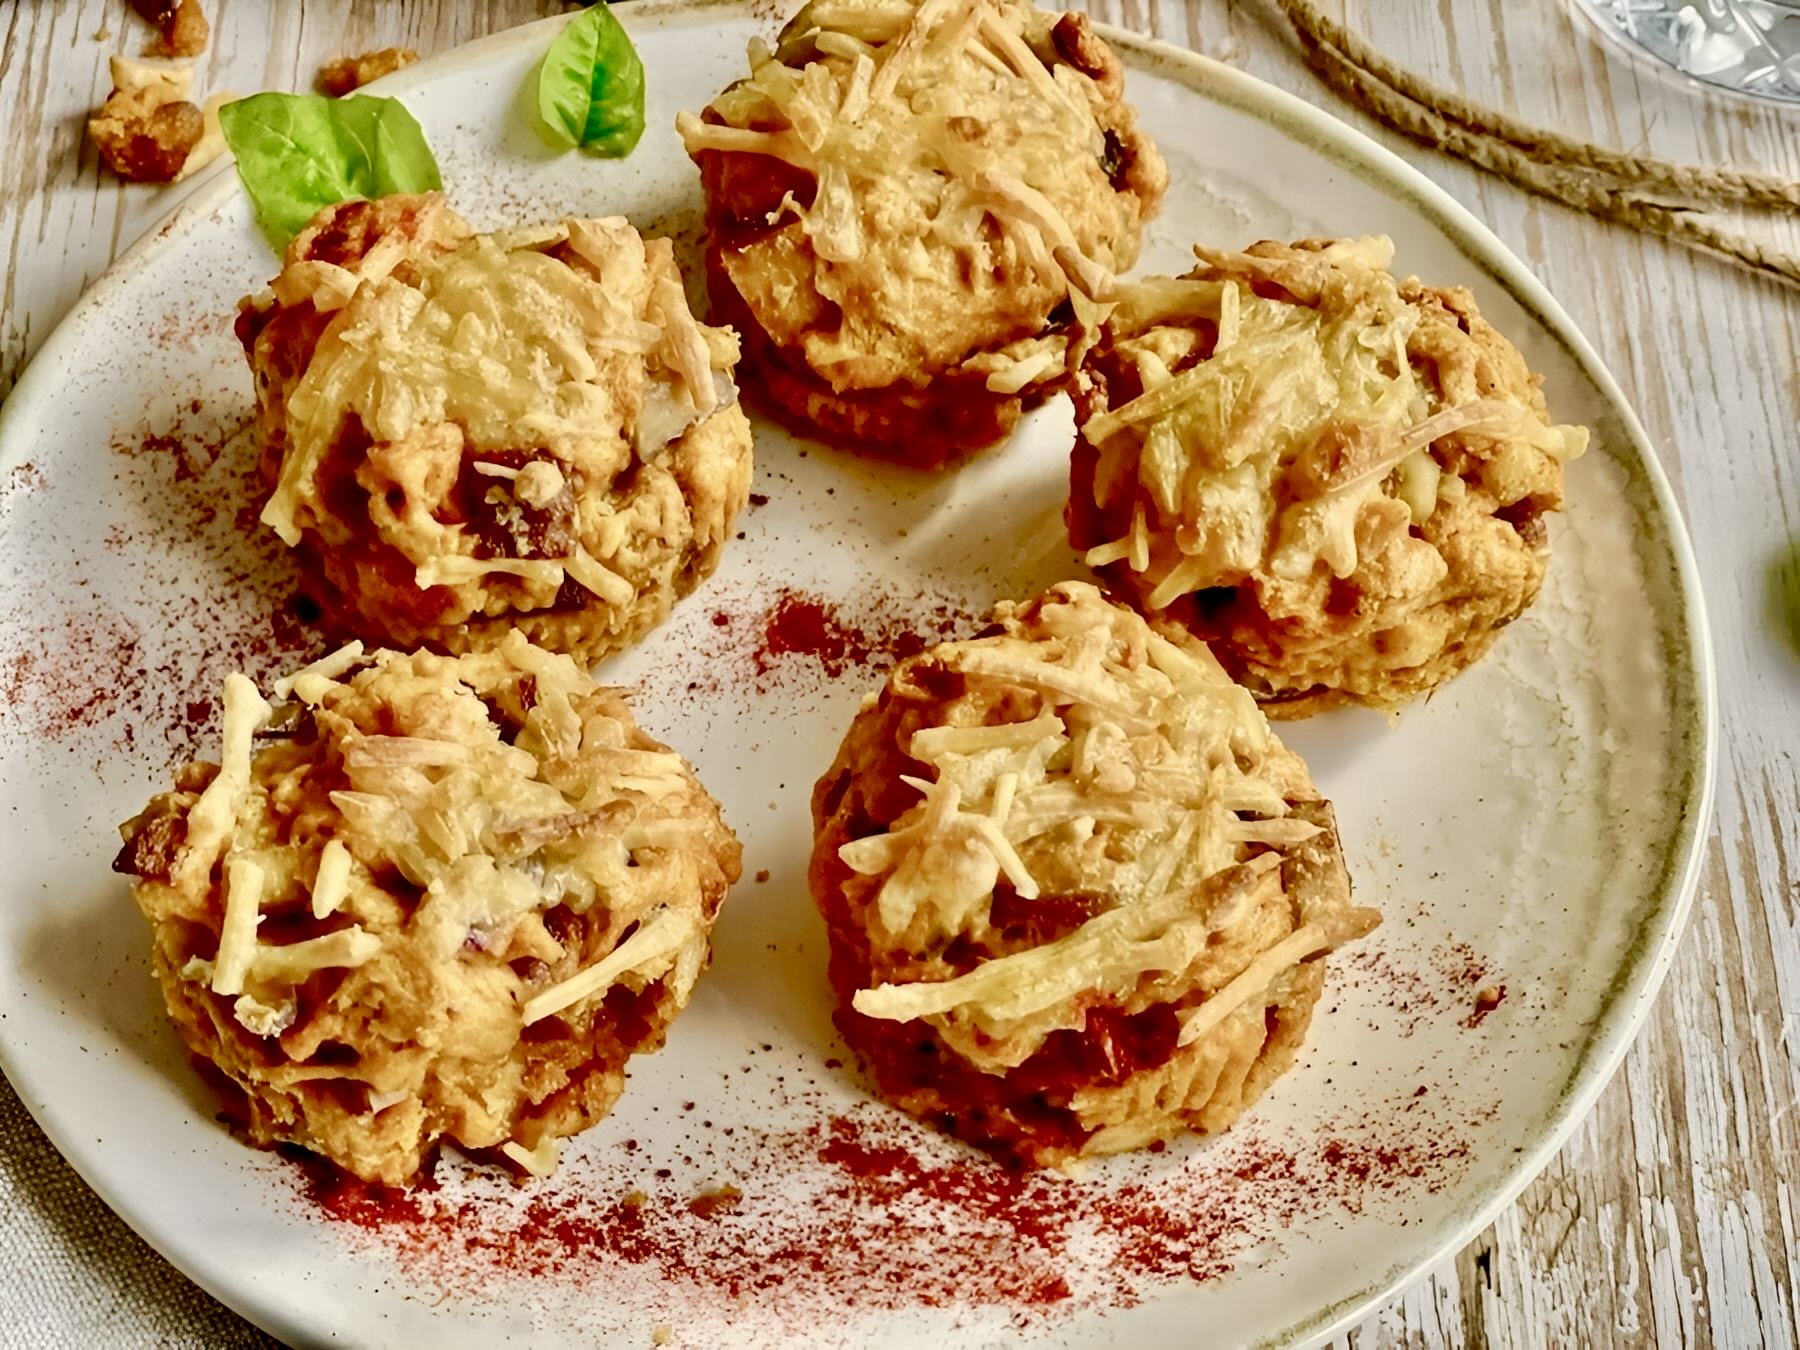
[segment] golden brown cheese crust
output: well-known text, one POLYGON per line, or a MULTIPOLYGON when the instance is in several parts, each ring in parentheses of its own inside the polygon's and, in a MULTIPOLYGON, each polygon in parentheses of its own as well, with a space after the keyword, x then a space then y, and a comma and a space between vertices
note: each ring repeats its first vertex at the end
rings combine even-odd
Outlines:
POLYGON ((1053 15, 1010 0, 821 0, 796 14, 773 51, 753 43, 751 76, 721 93, 699 119, 683 116, 679 128, 700 169, 707 201, 709 281, 715 312, 743 332, 759 396, 786 420, 853 449, 931 466, 1003 437, 1027 402, 1044 396, 1064 376, 1071 287, 1090 292, 1135 260, 1143 222, 1158 209, 1167 169, 1126 103, 1118 60, 1079 15, 1053 15))
POLYGON ((1564 461, 1582 452, 1586 430, 1551 425, 1539 383, 1516 348, 1482 318, 1470 293, 1391 277, 1386 240, 1261 243, 1242 254, 1198 249, 1203 264, 1181 280, 1151 279, 1130 290, 1083 364, 1068 519, 1072 541, 1111 582, 1149 612, 1177 621, 1212 642, 1219 657, 1276 718, 1301 716, 1344 703, 1391 709, 1426 694, 1479 657, 1538 594, 1549 558, 1546 514, 1562 507, 1564 461))
POLYGON ((293 243, 271 291, 244 304, 237 328, 257 381, 263 474, 273 494, 263 516, 299 552, 332 628, 379 641, 457 651, 489 648, 517 625, 542 644, 593 661, 638 639, 713 570, 752 481, 751 433, 731 379, 737 347, 730 333, 692 320, 667 240, 644 241, 622 220, 573 220, 535 232, 478 236, 435 195, 353 202, 326 209, 293 243))
POLYGON ((619 691, 596 687, 571 663, 513 638, 497 651, 459 658, 379 652, 359 673, 299 683, 292 717, 248 759, 247 787, 225 804, 223 838, 213 838, 205 792, 222 776, 217 765, 195 763, 129 824, 119 862, 153 931, 154 963, 171 1019, 253 1143, 298 1143, 369 1182, 410 1184, 442 1139, 483 1154, 496 1149, 529 1169, 554 1152, 551 1142, 600 1120, 622 1091, 626 1059, 658 1048, 709 956, 709 934, 723 897, 740 872, 740 847, 691 769, 635 725, 619 691), (251 903, 252 946, 229 952, 233 904, 251 903), (628 966, 585 993, 566 984, 620 953, 628 966))
POLYGON ((1133 1149, 1183 1132, 1223 1130, 1292 1063, 1322 986, 1324 951, 1374 926, 1374 912, 1354 908, 1331 815, 1297 758, 1274 739, 1248 696, 1233 688, 1199 643, 1173 630, 1157 632, 1089 587, 1069 582, 1026 606, 1002 605, 989 635, 909 657, 854 722, 831 769, 816 786, 810 886, 827 924, 840 1030, 895 1105, 1025 1165, 1063 1165, 1083 1156, 1133 1149), (1017 858, 1002 864, 979 815, 996 824, 1017 858), (937 997, 964 985, 968 998, 937 997))

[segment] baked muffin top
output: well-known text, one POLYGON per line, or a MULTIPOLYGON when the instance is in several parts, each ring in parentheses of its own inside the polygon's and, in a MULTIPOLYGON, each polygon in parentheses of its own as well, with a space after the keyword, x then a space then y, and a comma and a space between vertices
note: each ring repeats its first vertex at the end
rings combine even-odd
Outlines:
POLYGON ((1044 333, 1047 318, 1070 294, 1098 295, 1136 256, 1141 224, 1159 203, 1168 172, 1122 99, 1123 79, 1115 56, 1078 15, 1055 15, 1014 0, 815 0, 786 25, 776 47, 752 43, 750 76, 725 90, 699 118, 684 113, 677 123, 690 155, 727 157, 708 195, 714 242, 730 280, 777 346, 800 348, 811 368, 838 391, 924 381, 971 361, 1014 391, 1060 368, 1065 340, 1044 333))
POLYGON ((1250 695, 1229 680, 1202 644, 1182 633, 1164 633, 1085 583, 1064 583, 1028 605, 1001 604, 989 636, 940 646, 902 662, 862 715, 815 801, 824 855, 814 853, 814 892, 842 891, 844 916, 868 950, 872 986, 852 996, 858 1014, 897 1022, 921 1017, 967 1062, 993 1073, 1023 1064, 1058 1030, 1079 1029, 1097 1004, 1133 1012, 1161 1003, 1179 1005, 1184 1046, 1291 965, 1373 927, 1374 912, 1349 908, 1341 883, 1302 896, 1282 867, 1286 853, 1322 834, 1296 807, 1322 804, 1301 760, 1275 738, 1250 695))
POLYGON ((456 657, 345 648, 277 684, 285 703, 271 706, 241 674, 226 682, 222 762, 191 765, 129 825, 119 861, 151 926, 172 1013, 240 1087, 300 1098, 276 1133, 320 1150, 360 1176, 406 1182, 440 1133, 471 1147, 500 1147, 528 1168, 545 1138, 592 1122, 591 1103, 558 1101, 569 1078, 601 1051, 597 1023, 615 986, 655 991, 679 1010, 708 959, 711 922, 739 866, 739 845, 689 766, 637 728, 619 691, 597 686, 570 658, 534 647, 515 631, 493 651, 456 657))
POLYGON ((1262 645, 1249 672, 1260 694, 1332 686, 1379 704, 1417 693, 1402 679, 1389 699, 1382 684, 1391 672, 1427 662, 1464 630, 1432 610, 1496 590, 1490 623, 1514 616, 1536 591, 1547 541, 1540 516, 1562 504, 1563 465, 1585 449, 1586 429, 1551 423, 1537 380, 1513 345, 1481 319, 1471 295, 1392 276, 1392 242, 1374 238, 1258 244, 1243 253, 1197 247, 1200 265, 1182 278, 1152 278, 1125 289, 1084 365, 1078 392, 1080 433, 1091 453, 1086 483, 1076 483, 1069 513, 1087 562, 1121 581, 1150 613, 1178 613, 1200 593, 1238 587, 1242 604, 1205 635, 1257 646, 1260 619, 1262 645), (1379 636, 1385 650, 1357 656, 1379 636))
MULTIPOLYGON (((629 606, 668 544, 659 525, 669 513, 654 491, 667 448, 716 413, 736 407, 734 335, 694 320, 667 239, 645 240, 622 218, 566 220, 543 228, 476 234, 439 196, 347 203, 328 209, 294 240, 269 291, 247 302, 238 327, 257 373, 271 495, 261 516, 291 547, 310 532, 321 548, 376 552, 392 593, 429 592, 412 613, 394 599, 399 641, 463 621, 552 607, 566 584, 611 606, 629 606)), ((741 427, 730 448, 727 476, 749 476, 748 432, 741 427)))

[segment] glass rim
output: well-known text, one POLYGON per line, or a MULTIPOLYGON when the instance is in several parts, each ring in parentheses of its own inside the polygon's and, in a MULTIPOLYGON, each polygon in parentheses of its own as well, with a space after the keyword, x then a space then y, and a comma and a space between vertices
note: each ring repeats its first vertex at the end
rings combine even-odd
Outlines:
MULTIPOLYGON (((1683 88, 1686 92, 1791 111, 1800 110, 1800 89, 1787 93, 1747 87, 1708 78, 1683 68, 1652 48, 1634 39, 1609 18, 1604 11, 1604 0, 1567 0, 1567 5, 1604 38, 1603 46, 1621 52, 1632 62, 1647 69, 1660 78, 1683 88)), ((1760 4, 1778 8, 1800 18, 1800 0, 1755 0, 1760 4)))

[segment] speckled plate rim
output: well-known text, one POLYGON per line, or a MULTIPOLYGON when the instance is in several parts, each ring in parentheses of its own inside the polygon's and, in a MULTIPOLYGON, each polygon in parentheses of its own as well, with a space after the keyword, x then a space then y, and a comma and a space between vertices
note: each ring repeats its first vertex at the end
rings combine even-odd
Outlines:
POLYGON ((1675 612, 1662 626, 1673 716, 1682 727, 1687 758, 1676 770, 1679 827, 1668 839, 1657 876, 1639 912, 1631 943, 1555 1106, 1539 1121, 1537 1136, 1484 1198, 1468 1206, 1459 1225, 1425 1261, 1401 1263, 1357 1293, 1294 1322, 1260 1346, 1312 1345, 1332 1338, 1480 1233, 1544 1170, 1594 1105, 1628 1052, 1670 967, 1697 890, 1712 813, 1716 776, 1717 691, 1715 665, 1696 560, 1672 487, 1630 402, 1600 357, 1552 294, 1481 220, 1408 162, 1332 115, 1245 73, 1166 43, 1102 25, 1107 40, 1216 101, 1263 120, 1366 182, 1402 193, 1410 206, 1505 291, 1561 346, 1615 413, 1632 455, 1617 461, 1629 476, 1627 494, 1666 530, 1675 612))
MULTIPOLYGON (((1697 890, 1714 795, 1717 704, 1716 677, 1697 566, 1673 490, 1624 392, 1559 303, 1486 225, 1429 178, 1360 131, 1300 98, 1215 60, 1102 23, 1096 29, 1134 64, 1185 84, 1202 97, 1264 122, 1365 182, 1399 198, 1506 292, 1560 345, 1613 411, 1632 454, 1617 461, 1628 476, 1627 492, 1646 515, 1663 525, 1673 583, 1665 600, 1676 612, 1662 621, 1671 703, 1687 758, 1675 770, 1679 826, 1669 836, 1657 877, 1639 910, 1631 944, 1559 1098, 1510 1168, 1424 1259, 1400 1263, 1359 1291, 1298 1319, 1259 1346, 1316 1345, 1348 1327, 1486 1228, 1551 1161, 1611 1080, 1646 1017, 1670 965, 1697 890)), ((8 444, 12 408, 31 405, 39 391, 77 357, 72 320, 130 286, 149 260, 179 243, 188 225, 209 215, 241 190, 229 159, 202 172, 184 197, 116 260, 72 306, 0 406, 0 447, 8 444)), ((79 1137, 58 1127, 0 1034, 0 1065, 39 1124, 76 1171, 132 1229, 214 1297, 274 1334, 303 1340, 308 1329, 293 1325, 287 1311, 187 1260, 179 1240, 164 1240, 164 1223, 113 1188, 79 1137)), ((472 42, 371 84, 373 92, 399 95, 487 62, 494 54, 537 42, 571 16, 553 16, 472 42)), ((745 0, 627 0, 632 22, 676 21, 701 10, 747 11, 745 0)))

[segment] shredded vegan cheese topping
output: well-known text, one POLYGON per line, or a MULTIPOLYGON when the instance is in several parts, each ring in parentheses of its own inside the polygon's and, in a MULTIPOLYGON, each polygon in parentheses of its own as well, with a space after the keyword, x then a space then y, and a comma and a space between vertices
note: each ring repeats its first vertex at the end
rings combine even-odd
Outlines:
MULTIPOLYGON (((536 701, 513 743, 504 741, 478 698, 467 692, 440 710, 446 736, 368 734, 365 701, 404 697, 406 686, 429 677, 406 669, 410 659, 346 648, 290 678, 291 689, 316 680, 314 718, 339 755, 346 784, 329 795, 344 818, 340 833, 318 846, 309 908, 319 920, 338 912, 358 885, 368 885, 372 860, 391 860, 425 898, 413 922, 446 961, 479 931, 483 946, 505 945, 511 932, 536 911, 562 903, 581 913, 597 901, 632 862, 624 834, 602 843, 584 833, 614 805, 680 792, 689 779, 678 755, 633 749, 582 716, 577 704, 593 683, 568 658, 539 651, 516 632, 490 657, 465 657, 459 674, 465 687, 531 674, 536 701)), ((360 966, 381 951, 382 939, 356 925, 286 946, 259 945, 255 933, 263 905, 300 882, 306 858, 268 849, 243 852, 222 839, 226 881, 224 918, 210 986, 220 994, 296 984, 317 968, 360 966)), ((660 908, 609 957, 528 998, 522 1012, 526 1025, 605 991, 628 971, 653 980, 669 968, 676 950, 707 937, 698 911, 660 908)), ((202 857, 210 835, 194 840, 194 822, 204 807, 250 788, 251 689, 242 676, 233 676, 226 693, 226 766, 190 814, 189 866, 202 857)), ((640 920, 626 908, 612 916, 620 928, 640 920)))
POLYGON ((223 730, 220 772, 192 808, 187 821, 187 845, 180 863, 180 881, 190 882, 211 872, 236 825, 241 796, 250 788, 252 737, 265 725, 272 710, 248 678, 236 672, 225 681, 222 697, 223 730))
POLYGON ((967 1061, 993 1072, 1022 1064, 1056 1029, 1078 1029, 1094 1001, 1138 1007, 1184 996, 1184 980, 1219 938, 1249 916, 1303 932, 1262 962, 1230 998, 1252 998, 1294 962, 1366 930, 1373 915, 1355 910, 1325 916, 1307 928, 1290 911, 1279 867, 1285 852, 1316 838, 1321 827, 1290 814, 1293 802, 1314 797, 1304 768, 1270 733, 1250 694, 1227 679, 1201 643, 1171 640, 1085 584, 1067 582, 1033 605, 996 611, 1003 634, 943 645, 901 669, 885 698, 910 708, 909 682, 964 690, 946 705, 923 705, 898 749, 928 772, 903 779, 920 797, 884 831, 842 844, 841 863, 876 887, 865 922, 877 966, 894 974, 853 995, 857 1013, 894 1022, 923 1018, 967 1061), (1099 908, 1059 937, 998 952, 997 896, 1004 887, 1014 912, 1025 914, 1073 893, 1099 908), (964 942, 985 954, 971 969, 947 967, 942 956, 964 942))
MULTIPOLYGON (((508 1105, 530 1088, 529 1106, 558 1083, 519 1080, 527 1050, 570 1040, 576 1061, 616 1075, 603 1047, 612 1014, 606 996, 623 983, 640 1004, 631 1026, 679 1011, 706 962, 713 914, 737 867, 738 848, 686 763, 633 726, 618 692, 600 688, 571 658, 534 647, 515 630, 492 651, 456 657, 344 648, 281 682, 294 698, 259 749, 251 741, 271 711, 241 674, 226 683, 222 766, 185 770, 186 789, 159 799, 125 832, 165 972, 247 1033, 271 1044, 234 1068, 270 1090, 341 1079, 343 1091, 315 1109, 328 1113, 366 1089, 368 1109, 412 1151, 370 1158, 368 1141, 300 1137, 362 1174, 406 1180, 439 1113, 473 1118, 456 1136, 471 1147, 519 1146, 507 1155, 531 1172, 554 1165, 545 1137, 587 1124, 607 1103, 588 1094, 551 1116, 508 1105), (436 1056, 453 1080, 436 1096, 436 1056), (560 1016, 567 1023, 524 1037, 525 1029, 560 1016)), ((620 1032, 627 1055, 640 1030, 620 1032)))
POLYGON ((1538 409, 1511 397, 1455 397, 1438 377, 1420 311, 1389 272, 1394 246, 1382 237, 1245 253, 1196 248, 1202 265, 1183 279, 1152 279, 1130 289, 1108 320, 1108 341, 1117 367, 1129 367, 1141 392, 1088 418, 1082 434, 1100 453, 1094 481, 1104 504, 1132 501, 1128 532, 1087 550, 1090 566, 1126 565, 1144 577, 1146 604, 1155 611, 1198 589, 1234 585, 1255 573, 1300 580, 1322 565, 1337 579, 1351 576, 1364 555, 1425 521, 1464 484, 1441 468, 1442 446, 1479 462, 1507 505, 1586 446, 1585 428, 1551 425, 1538 409), (1383 498, 1399 501, 1403 511, 1370 510, 1383 498))
POLYGON ((306 540, 352 561, 328 577, 398 642, 506 615, 577 608, 564 583, 590 595, 626 628, 643 592, 649 605, 684 550, 712 544, 695 536, 715 509, 733 510, 732 476, 749 477, 749 438, 731 375, 738 353, 733 333, 695 320, 668 239, 645 240, 622 218, 572 219, 534 230, 475 234, 439 197, 422 195, 343 205, 298 236, 269 292, 247 303, 243 332, 256 370, 272 490, 260 517, 291 547, 306 540), (722 500, 695 500, 685 485, 698 475, 722 500), (367 511, 343 506, 348 484, 367 495, 367 511), (685 513, 667 509, 669 486, 687 497, 685 513), (707 457, 691 467, 675 446, 707 457))
POLYGON ((547 1135, 540 1139, 536 1148, 528 1149, 519 1143, 510 1140, 501 1145, 500 1151, 530 1175, 540 1178, 550 1176, 554 1172, 560 1157, 560 1145, 556 1138, 547 1135))
POLYGON ((751 43, 751 74, 714 100, 705 119, 680 113, 676 124, 689 153, 756 156, 811 180, 807 201, 788 192, 769 215, 764 236, 726 249, 723 266, 780 345, 800 344, 811 367, 838 390, 878 388, 970 362, 996 392, 1015 393, 1060 373, 1067 338, 1037 336, 1046 314, 1071 291, 1088 300, 1110 297, 1113 273, 1135 260, 1139 226, 1160 196, 1164 172, 1152 146, 1138 143, 1113 74, 1072 64, 1051 35, 1060 18, 1013 0, 814 0, 788 24, 777 49, 751 43), (1114 184, 1124 134, 1144 161, 1128 190, 1114 184), (971 338, 972 316, 993 308, 1003 336, 971 338))

